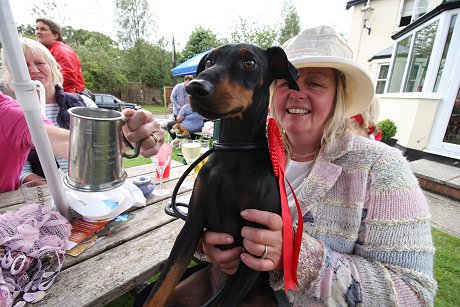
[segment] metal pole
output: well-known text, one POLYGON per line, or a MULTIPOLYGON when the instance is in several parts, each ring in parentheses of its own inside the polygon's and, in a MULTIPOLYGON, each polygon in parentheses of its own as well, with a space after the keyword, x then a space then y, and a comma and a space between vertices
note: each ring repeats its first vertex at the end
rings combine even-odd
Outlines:
POLYGON ((13 85, 18 102, 24 113, 26 121, 30 131, 31 136, 39 157, 54 203, 58 211, 70 221, 71 216, 70 209, 63 185, 62 181, 59 175, 52 151, 50 142, 43 123, 40 113, 40 105, 38 97, 36 83, 31 81, 26 64, 22 49, 20 45, 17 29, 14 20, 9 0, 0 0, 0 40, 9 64, 10 70, 13 77, 13 85))

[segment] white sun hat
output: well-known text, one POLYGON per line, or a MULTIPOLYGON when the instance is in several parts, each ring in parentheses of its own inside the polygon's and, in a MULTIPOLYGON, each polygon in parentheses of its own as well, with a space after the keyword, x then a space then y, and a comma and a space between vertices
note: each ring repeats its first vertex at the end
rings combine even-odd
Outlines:
POLYGON ((353 53, 351 49, 341 36, 337 34, 333 27, 326 26, 318 26, 318 27, 307 29, 290 39, 281 46, 284 50, 289 60, 296 68, 313 67, 327 67, 334 68, 344 73, 347 92, 351 101, 345 115, 350 117, 360 113, 369 105, 374 96, 374 86, 372 81, 365 68, 356 62, 352 60, 353 53))

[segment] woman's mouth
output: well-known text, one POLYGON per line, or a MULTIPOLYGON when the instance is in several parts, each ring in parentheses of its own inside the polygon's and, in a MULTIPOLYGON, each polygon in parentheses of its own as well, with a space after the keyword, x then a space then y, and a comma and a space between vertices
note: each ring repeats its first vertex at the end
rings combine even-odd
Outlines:
POLYGON ((288 108, 287 111, 289 114, 306 114, 310 113, 310 110, 297 108, 288 108))

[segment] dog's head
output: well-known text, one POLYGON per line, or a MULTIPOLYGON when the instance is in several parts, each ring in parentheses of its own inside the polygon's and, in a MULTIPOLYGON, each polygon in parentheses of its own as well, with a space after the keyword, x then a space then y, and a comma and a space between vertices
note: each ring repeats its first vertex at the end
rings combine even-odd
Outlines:
POLYGON ((249 44, 228 44, 215 49, 201 59, 197 71, 197 77, 189 83, 186 89, 190 95, 190 102, 192 109, 208 119, 215 119, 240 115, 247 110, 257 105, 258 110, 265 112, 268 106, 269 92, 269 86, 276 79, 287 79, 290 88, 299 90, 296 81, 299 73, 288 60, 283 50, 279 47, 272 47, 265 50, 249 44), (253 103, 255 96, 258 101, 253 103))
POLYGON ((179 137, 182 137, 189 136, 189 132, 184 126, 179 123, 177 123, 173 125, 170 131, 174 133, 179 137))

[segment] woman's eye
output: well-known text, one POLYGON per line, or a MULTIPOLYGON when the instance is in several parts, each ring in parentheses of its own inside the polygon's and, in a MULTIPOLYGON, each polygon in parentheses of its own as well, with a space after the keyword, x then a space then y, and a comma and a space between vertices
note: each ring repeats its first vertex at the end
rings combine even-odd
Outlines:
POLYGON ((254 69, 256 66, 256 64, 254 60, 252 59, 248 59, 243 62, 243 68, 249 70, 254 69))

